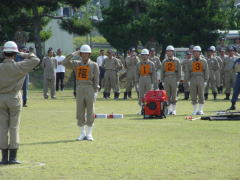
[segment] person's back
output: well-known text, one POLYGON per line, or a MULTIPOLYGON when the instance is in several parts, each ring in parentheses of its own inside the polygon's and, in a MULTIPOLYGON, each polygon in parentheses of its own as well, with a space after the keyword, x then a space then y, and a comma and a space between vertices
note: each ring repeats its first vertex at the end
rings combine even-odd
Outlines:
POLYGON ((0 65, 0 148, 2 152, 2 159, 0 162, 0 164, 21 164, 17 159, 17 153, 19 146, 19 133, 20 115, 22 108, 21 94, 20 91, 22 87, 25 76, 28 72, 32 71, 33 68, 38 65, 40 61, 34 54, 30 53, 31 54, 23 53, 19 53, 16 43, 12 41, 9 41, 4 44, 3 50, 5 58, 3 62, 0 65), (20 56, 26 58, 20 62, 15 62, 15 58, 18 52, 20 56))
POLYGON ((0 94, 11 93, 17 93, 21 90, 25 75, 33 69, 40 61, 35 55, 31 54, 30 55, 22 53, 22 57, 23 56, 30 59, 26 59, 23 61, 19 62, 15 62, 14 59, 9 58, 5 58, 1 64, 0 65, 0 94))

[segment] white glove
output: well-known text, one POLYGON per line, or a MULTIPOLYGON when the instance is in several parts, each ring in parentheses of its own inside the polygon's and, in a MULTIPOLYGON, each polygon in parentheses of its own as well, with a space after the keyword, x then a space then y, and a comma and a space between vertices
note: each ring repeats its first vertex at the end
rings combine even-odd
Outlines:
POLYGON ((207 82, 204 82, 204 87, 208 86, 207 85, 207 82))
POLYGON ((96 101, 98 94, 98 92, 95 92, 94 95, 94 101, 96 101))
POLYGON ((76 51, 71 54, 74 56, 79 56, 80 52, 78 51, 76 51))
POLYGON ((178 87, 180 83, 178 81, 177 83, 177 87, 178 87))
POLYGON ((164 82, 162 82, 162 86, 164 86, 164 82))
POLYGON ((190 84, 192 83, 188 82, 188 86, 192 85, 190 84))

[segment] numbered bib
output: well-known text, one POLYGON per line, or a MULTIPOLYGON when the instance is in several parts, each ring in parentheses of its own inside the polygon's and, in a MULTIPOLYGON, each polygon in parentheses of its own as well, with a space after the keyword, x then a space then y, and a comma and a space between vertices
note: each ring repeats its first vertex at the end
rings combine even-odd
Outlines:
POLYGON ((143 75, 149 75, 150 73, 150 65, 148 64, 144 65, 143 63, 140 67, 140 74, 143 75))
POLYGON ((175 62, 166 62, 165 65, 165 71, 168 72, 175 72, 175 62))
POLYGON ((90 67, 88 66, 78 66, 77 69, 76 79, 79 80, 89 80, 89 73, 90 67))
POLYGON ((203 63, 200 61, 196 61, 192 63, 192 72, 203 72, 203 63))

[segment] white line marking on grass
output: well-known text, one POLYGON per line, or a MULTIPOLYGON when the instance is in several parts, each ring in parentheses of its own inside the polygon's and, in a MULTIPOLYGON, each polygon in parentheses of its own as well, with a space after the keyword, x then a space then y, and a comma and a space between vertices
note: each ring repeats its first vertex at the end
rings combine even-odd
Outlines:
POLYGON ((46 165, 45 163, 39 162, 32 162, 32 163, 30 162, 22 161, 22 164, 16 165, 2 165, 1 164, 0 169, 11 169, 24 168, 28 168, 41 167, 46 165))

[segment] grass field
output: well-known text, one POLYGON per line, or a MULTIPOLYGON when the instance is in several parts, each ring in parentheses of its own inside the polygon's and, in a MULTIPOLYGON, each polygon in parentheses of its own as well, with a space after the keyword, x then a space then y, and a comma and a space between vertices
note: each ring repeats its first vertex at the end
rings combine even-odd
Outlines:
MULTIPOLYGON (((117 101, 111 100, 103 101, 101 93, 96 104, 96 113, 117 113, 124 114, 124 119, 96 119, 93 134, 95 141, 91 142, 84 141, 82 142, 74 141, 79 134, 79 130, 76 125, 75 114, 75 101, 70 90, 57 93, 57 100, 43 100, 41 91, 30 91, 29 107, 23 109, 20 134, 21 136, 21 144, 18 159, 24 163, 20 165, 0 166, 0 180, 26 180, 30 179, 57 180, 96 180, 108 179, 113 180, 153 180, 157 179, 164 180, 240 180, 240 121, 189 121, 185 120, 185 116, 192 113, 192 107, 189 101, 179 101, 177 105, 177 115, 167 117, 167 119, 143 119, 142 116, 136 115, 139 110, 136 99, 129 100, 125 101, 121 100, 117 101)), ((205 111, 206 114, 212 114, 218 110, 223 110, 229 107, 230 103, 222 100, 214 101, 210 100, 206 102, 205 111)))

